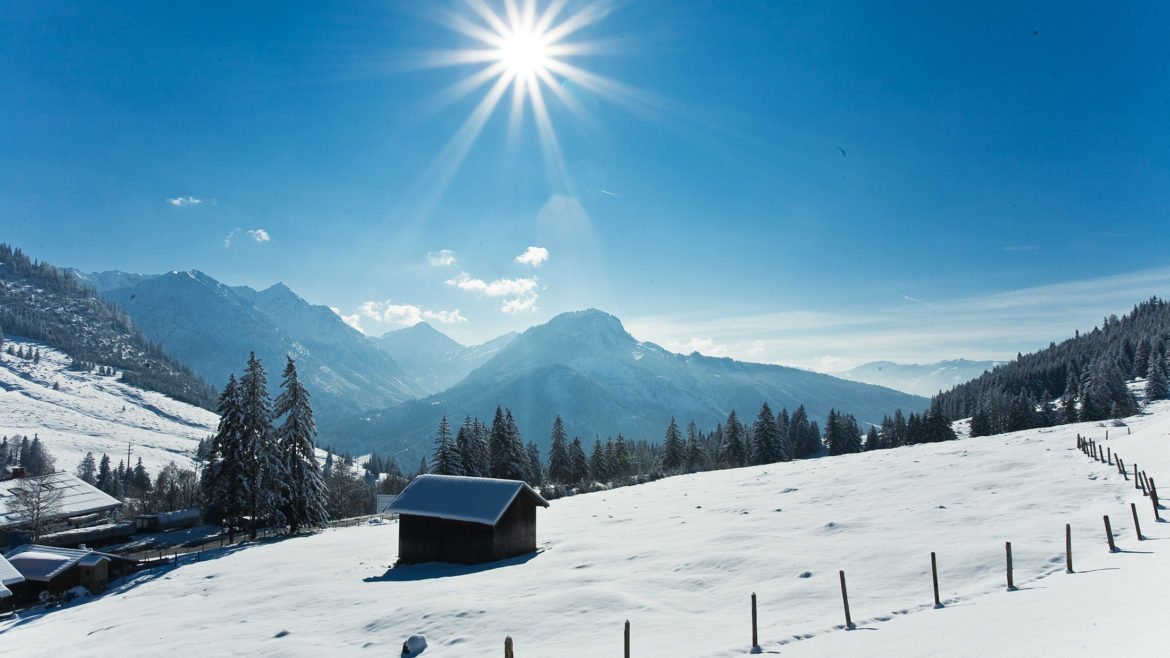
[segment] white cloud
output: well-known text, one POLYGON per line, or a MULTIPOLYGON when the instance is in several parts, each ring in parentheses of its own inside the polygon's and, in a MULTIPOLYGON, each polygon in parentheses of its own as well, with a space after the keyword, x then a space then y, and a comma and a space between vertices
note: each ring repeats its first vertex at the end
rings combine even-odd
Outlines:
POLYGON ((489 283, 479 279, 472 278, 466 272, 462 272, 458 275, 444 283, 468 291, 477 292, 491 297, 512 296, 521 296, 535 293, 538 281, 536 277, 528 278, 498 279, 489 283))
POLYGON ((332 311, 340 317, 345 323, 361 333, 365 333, 360 324, 360 317, 358 314, 348 315, 343 315, 339 309, 335 307, 329 307, 332 311))
POLYGON ((538 267, 549 258, 549 253, 546 248, 533 246, 529 246, 524 253, 514 259, 516 262, 529 265, 533 267, 538 267))
POLYGON ((456 258, 454 252, 448 249, 443 249, 437 252, 428 252, 427 256, 429 264, 437 267, 444 266, 451 266, 456 264, 456 258))
POLYGON ((179 207, 191 205, 197 205, 203 203, 203 200, 190 196, 185 197, 181 196, 179 197, 166 199, 167 202, 174 206, 179 207))
POLYGON ((698 352, 704 356, 725 357, 730 356, 726 346, 715 343, 714 339, 710 338, 704 339, 692 336, 686 344, 668 340, 663 344, 668 350, 684 354, 689 354, 693 352, 698 352))
POLYGON ((263 229, 248 230, 246 231, 237 227, 231 231, 224 239, 224 248, 230 247, 234 238, 241 233, 245 233, 259 243, 269 242, 272 238, 267 231, 263 229))
POLYGON ((897 302, 855 307, 848 312, 792 311, 745 315, 717 314, 632 317, 624 324, 638 339, 655 341, 672 350, 683 351, 692 345, 695 336, 716 335, 734 358, 786 364, 823 371, 838 371, 878 359, 905 363, 928 363, 945 359, 1003 360, 1013 358, 1017 352, 1031 352, 1073 335, 1075 331, 1088 332, 1106 315, 1126 313, 1134 304, 1170 290, 1170 267, 1014 290, 973 297, 936 300, 927 303, 896 296, 897 302))
POLYGON ((501 307, 501 311, 508 314, 515 314, 526 311, 536 310, 535 304, 538 297, 538 278, 534 277, 528 278, 498 279, 489 283, 472 277, 465 272, 460 274, 446 281, 446 285, 452 286, 470 292, 475 292, 488 297, 506 297, 501 307))
POLYGON ((445 324, 468 323, 467 318, 457 309, 449 311, 435 311, 424 309, 416 305, 402 304, 394 304, 390 299, 382 302, 368 301, 361 304, 358 309, 358 314, 382 323, 412 326, 424 320, 434 321, 445 324))

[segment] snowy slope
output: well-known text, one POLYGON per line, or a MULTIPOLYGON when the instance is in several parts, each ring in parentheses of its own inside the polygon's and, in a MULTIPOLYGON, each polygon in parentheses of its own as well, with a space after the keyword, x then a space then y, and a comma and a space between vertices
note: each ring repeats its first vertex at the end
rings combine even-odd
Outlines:
POLYGON ((177 401, 162 395, 124 384, 113 377, 68 370, 69 357, 40 343, 8 335, 5 344, 41 349, 40 363, 0 354, 0 435, 39 436, 57 461, 57 468, 72 472, 88 450, 100 459, 102 453, 108 453, 114 465, 125 458, 129 441, 132 465, 140 456, 149 472, 155 473, 173 459, 179 466, 190 467, 199 441, 215 432, 218 417, 212 412, 177 401))
POLYGON ((841 378, 883 386, 913 394, 929 397, 975 378, 999 364, 995 361, 972 361, 964 359, 955 359, 926 364, 901 364, 888 361, 878 361, 867 363, 852 369, 834 374, 841 378))
MULTIPOLYGON (((345 528, 241 550, 139 579, 92 601, 0 625, 0 643, 18 655, 163 655, 196 647, 210 655, 395 655, 408 635, 422 633, 430 644, 425 656, 499 656, 505 635, 514 637, 517 656, 621 655, 622 621, 631 620, 633 656, 740 656, 749 652, 749 594, 759 594, 762 650, 790 655, 1165 655, 1160 598, 1170 584, 1170 528, 1153 522, 1149 503, 1109 466, 1089 460, 1074 448, 1077 431, 1101 439, 1108 428, 1085 424, 862 454, 676 477, 650 484, 553 501, 551 508, 538 510, 538 554, 484 567, 421 565, 389 569, 396 554, 397 524, 345 528), (838 569, 847 573, 855 631, 843 632, 838 569), (938 552, 944 610, 932 609, 929 551, 938 552), (1003 541, 1013 541, 1017 592, 1005 592, 1003 541), (1073 524, 1076 574, 1064 574, 1063 524, 1073 524), (1122 553, 1106 553, 1101 515, 1110 514, 1122 553), (1148 541, 1134 540, 1127 502, 1137 500, 1148 541)), ((1110 446, 1155 474, 1170 475, 1170 402, 1162 402, 1148 415, 1132 419, 1133 436, 1118 436, 1125 428, 1110 428, 1110 446)))

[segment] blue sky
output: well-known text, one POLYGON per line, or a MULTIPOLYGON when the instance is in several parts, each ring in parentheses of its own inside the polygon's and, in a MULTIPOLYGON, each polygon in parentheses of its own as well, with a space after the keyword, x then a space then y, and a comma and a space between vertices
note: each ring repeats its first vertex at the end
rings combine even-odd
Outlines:
MULTIPOLYGON (((675 349, 827 370, 879 359, 919 363, 945 358, 1006 358, 1047 345, 1154 294, 1170 295, 1170 5, 1160 2, 1102 3, 772 2, 568 2, 549 25, 573 24, 541 85, 548 131, 527 94, 513 120, 511 85, 472 141, 459 136, 498 77, 458 96, 451 90, 499 58, 466 25, 491 29, 482 8, 467 2, 303 3, 4 3, 0 44, 0 214, 4 239, 45 260, 89 271, 199 269, 225 282, 262 288, 282 280, 312 303, 330 305, 374 336, 422 318, 464 343, 475 343, 590 305, 617 314, 636 337, 675 349), (482 62, 445 64, 487 50, 482 62)), ((484 6, 508 22, 507 6, 485 0, 484 6)))

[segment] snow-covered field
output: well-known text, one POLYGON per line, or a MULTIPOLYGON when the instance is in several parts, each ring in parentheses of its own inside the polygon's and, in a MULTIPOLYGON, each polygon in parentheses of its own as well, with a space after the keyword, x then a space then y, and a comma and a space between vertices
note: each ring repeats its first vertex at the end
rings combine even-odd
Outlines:
POLYGON ((172 460, 182 467, 191 468, 198 441, 214 433, 219 418, 212 412, 173 400, 163 395, 124 384, 115 377, 68 370, 68 356, 37 342, 6 336, 5 346, 40 350, 41 358, 38 363, 4 354, 0 357, 0 435, 39 436, 55 459, 57 468, 73 472, 87 451, 92 451, 99 460, 103 452, 109 454, 113 465, 125 459, 130 443, 131 467, 140 456, 152 476, 172 460))
POLYGON ((96 599, 0 625, 0 646, 13 655, 160 655, 172 651, 248 655, 393 654, 412 633, 426 635, 433 656, 500 656, 505 635, 513 636, 518 656, 621 655, 623 622, 631 620, 634 656, 737 656, 750 651, 749 593, 758 593, 762 651, 796 655, 1165 655, 1163 594, 1170 589, 1170 528, 1153 520, 1150 503, 1111 467, 1090 460, 1074 448, 1077 432, 1100 439, 1110 430, 1108 446, 1170 485, 1170 401, 1130 421, 1132 431, 1089 423, 887 451, 670 478, 646 485, 558 500, 538 514, 539 554, 486 566, 421 565, 390 569, 396 555, 396 523, 339 529, 240 550, 137 579, 96 599), (856 630, 844 631, 838 576, 845 569, 856 630), (933 609, 929 552, 937 552, 944 609, 933 609), (1005 592, 1004 541, 1012 541, 1017 591, 1005 592), (1075 574, 1064 574, 1064 523, 1072 524, 1075 574), (1109 513, 1121 552, 1108 554, 1101 515, 1109 513), (1136 500, 1147 541, 1135 540, 1128 504, 1136 500))

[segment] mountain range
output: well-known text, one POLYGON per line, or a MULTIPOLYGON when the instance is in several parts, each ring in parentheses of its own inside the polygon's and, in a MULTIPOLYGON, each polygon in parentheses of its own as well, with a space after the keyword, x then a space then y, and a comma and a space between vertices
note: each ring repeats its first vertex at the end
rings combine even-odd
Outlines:
POLYGON ((375 345, 389 354, 410 373, 431 393, 442 391, 454 385, 493 356, 518 335, 513 331, 480 345, 468 347, 462 345, 423 321, 411 327, 388 332, 379 337, 369 338, 375 345))
POLYGON ((864 364, 843 372, 834 373, 833 375, 846 379, 878 385, 922 396, 931 396, 973 379, 992 369, 1001 362, 995 361, 975 361, 958 359, 926 364, 900 364, 888 361, 877 361, 864 364))
POLYGON ((594 309, 562 314, 519 335, 508 334, 478 346, 465 347, 426 323, 369 338, 351 327, 327 306, 311 305, 280 282, 264 290, 226 285, 199 271, 172 272, 161 275, 140 275, 118 272, 74 273, 127 313, 138 330, 208 381, 222 387, 231 373, 241 372, 252 350, 268 368, 270 392, 276 393, 285 353, 296 358, 300 378, 310 391, 320 433, 317 443, 358 454, 373 450, 415 459, 431 453, 434 433, 444 414, 455 425, 469 414, 489 422, 497 406, 510 408, 525 439, 545 448, 553 419, 560 414, 569 433, 587 440, 617 436, 659 442, 672 417, 710 431, 734 409, 749 424, 765 401, 776 411, 804 405, 811 420, 823 420, 832 408, 854 414, 862 424, 876 423, 899 407, 907 412, 925 409, 929 401, 922 397, 798 369, 689 354, 674 354, 653 343, 634 340, 616 317, 594 309))
POLYGON ((358 449, 349 442, 358 435, 376 437, 367 446, 383 454, 427 455, 442 416, 456 426, 469 414, 489 423, 497 406, 510 407, 524 438, 545 449, 554 417, 561 415, 566 431, 587 441, 624 434, 627 438, 660 441, 672 417, 684 424, 692 420, 706 431, 725 421, 730 410, 737 410, 742 422, 750 423, 765 401, 776 411, 804 405, 811 419, 823 420, 831 408, 854 414, 862 423, 876 423, 898 408, 915 412, 928 406, 927 399, 893 390, 788 367, 740 362, 733 359, 671 353, 656 344, 634 340, 616 317, 594 309, 562 314, 517 336, 456 385, 440 393, 321 429, 323 439, 339 450, 358 449))
POLYGON ((230 287, 197 270, 137 278, 109 273, 83 278, 92 284, 116 282, 130 285, 98 290, 127 313, 137 328, 206 380, 222 388, 232 373, 241 373, 252 351, 267 368, 270 392, 276 392, 287 354, 295 358, 299 377, 311 393, 318 422, 329 422, 363 410, 382 408, 427 394, 427 390, 388 355, 343 321, 327 307, 311 305, 280 283, 259 292, 247 287, 230 287))

